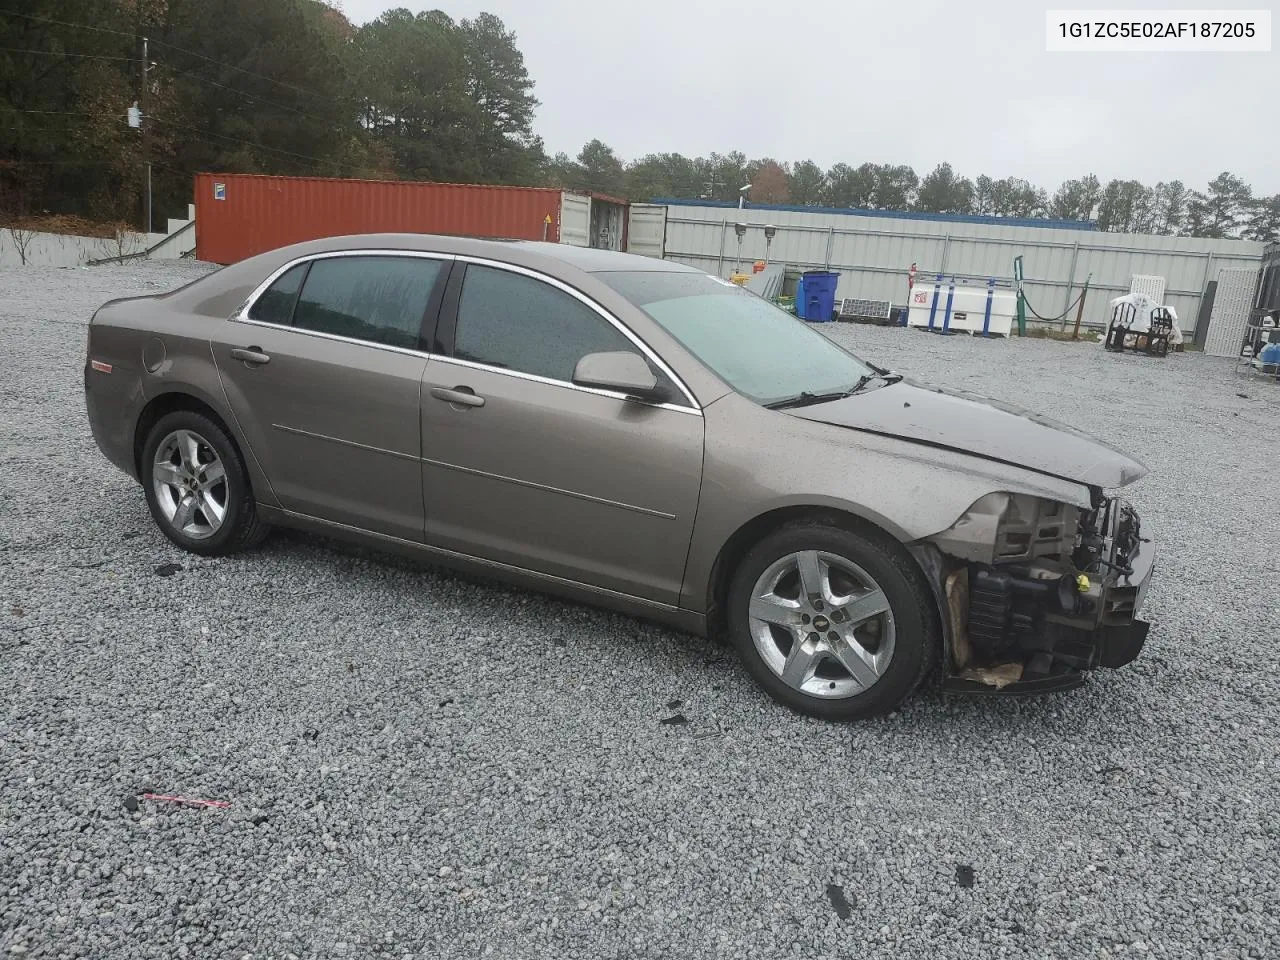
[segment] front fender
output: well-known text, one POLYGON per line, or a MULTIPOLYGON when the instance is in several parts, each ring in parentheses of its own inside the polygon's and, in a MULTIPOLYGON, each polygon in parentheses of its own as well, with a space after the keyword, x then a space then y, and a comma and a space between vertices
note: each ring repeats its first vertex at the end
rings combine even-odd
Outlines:
POLYGON ((703 409, 707 420, 703 482, 682 592, 682 606, 704 613, 716 559, 734 534, 762 516, 779 509, 805 506, 840 511, 874 524, 905 545, 919 541, 950 528, 977 500, 991 493, 1014 492, 1061 501, 1088 509, 1091 503, 1088 487, 1006 464, 991 462, 966 454, 821 423, 762 408, 733 393, 703 409))

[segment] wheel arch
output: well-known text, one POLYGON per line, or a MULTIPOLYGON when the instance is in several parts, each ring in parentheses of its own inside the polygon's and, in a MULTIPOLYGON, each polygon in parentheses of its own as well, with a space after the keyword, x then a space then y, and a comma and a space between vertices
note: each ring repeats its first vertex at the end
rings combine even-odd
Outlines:
POLYGON ((250 485, 255 500, 275 506, 275 499, 269 482, 252 451, 240 435, 234 417, 225 415, 212 401, 197 391, 182 386, 160 392, 149 400, 140 411, 135 422, 132 443, 132 458, 138 477, 142 477, 142 454, 147 438, 155 424, 166 415, 179 411, 188 411, 201 414, 211 419, 227 434, 250 475, 250 485))
POLYGON ((132 454, 134 465, 141 475, 141 458, 147 439, 158 420, 174 412, 187 411, 198 413, 210 418, 226 432, 236 446, 238 452, 243 458, 243 449, 238 439, 230 428, 225 417, 212 405, 197 395, 181 390, 171 390, 159 394, 148 401, 140 411, 135 423, 132 442, 132 454))
POLYGON ((723 543, 713 563, 704 594, 708 634, 712 636, 722 635, 725 628, 725 610, 728 591, 735 570, 752 547, 784 525, 803 520, 828 524, 861 533, 866 533, 899 544, 925 583, 929 584, 929 574, 916 556, 893 530, 853 511, 829 504, 799 503, 772 508, 744 522, 723 543))

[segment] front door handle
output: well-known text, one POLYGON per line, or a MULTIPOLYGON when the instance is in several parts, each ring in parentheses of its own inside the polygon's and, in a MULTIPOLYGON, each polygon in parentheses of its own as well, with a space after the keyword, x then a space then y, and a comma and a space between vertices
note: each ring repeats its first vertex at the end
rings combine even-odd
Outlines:
POLYGON ((470 387, 457 387, 452 389, 442 388, 433 388, 429 391, 434 398, 456 405, 468 407, 482 407, 485 403, 484 398, 476 395, 470 387))
POLYGON ((240 360, 248 364, 261 365, 268 363, 270 360, 270 356, 262 352, 260 347, 255 346, 251 346, 247 348, 233 348, 230 355, 235 359, 240 360))

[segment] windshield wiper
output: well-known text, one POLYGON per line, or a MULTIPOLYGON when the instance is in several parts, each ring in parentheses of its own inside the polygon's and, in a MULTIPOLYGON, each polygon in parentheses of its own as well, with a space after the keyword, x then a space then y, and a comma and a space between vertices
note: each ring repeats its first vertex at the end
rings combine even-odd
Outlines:
POLYGON ((847 391, 840 391, 821 393, 803 391, 798 394, 762 405, 767 409, 773 410, 799 407, 841 399, 849 395, 847 391))
POLYGON ((893 373, 886 371, 877 371, 862 375, 848 391, 846 395, 852 395, 862 390, 872 381, 878 379, 882 380, 887 384, 895 383, 903 379, 903 375, 893 373))
POLYGON ((895 383, 903 379, 903 375, 884 371, 877 371, 862 375, 855 383, 846 390, 817 393, 806 391, 762 405, 767 409, 786 409, 833 401, 851 396, 861 391, 873 380, 882 380, 887 384, 895 383))

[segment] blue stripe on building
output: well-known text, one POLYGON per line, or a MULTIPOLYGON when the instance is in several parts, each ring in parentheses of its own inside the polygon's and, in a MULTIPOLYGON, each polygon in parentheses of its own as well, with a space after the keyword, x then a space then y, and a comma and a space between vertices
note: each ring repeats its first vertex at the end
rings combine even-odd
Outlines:
MULTIPOLYGON (((1085 221, 991 216, 985 215, 945 214, 916 211, 875 210, 778 204, 757 204, 747 203, 743 210, 828 214, 873 218, 979 224, 998 226, 1097 231, 1096 221, 1085 221)), ((671 207, 702 207, 720 209, 737 209, 737 202, 684 199, 680 198, 656 198, 646 202, 671 207)))

